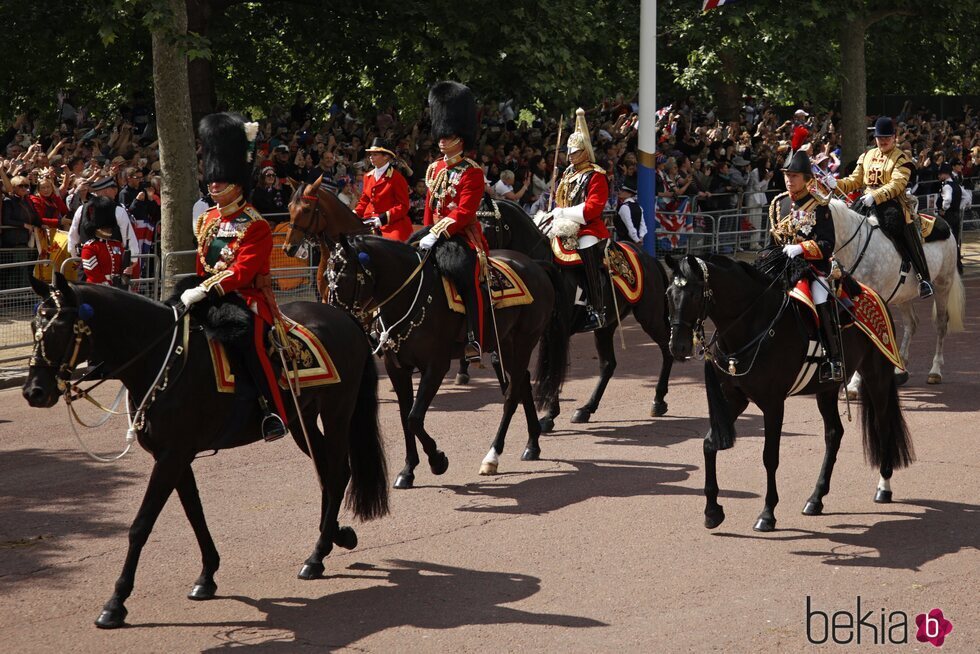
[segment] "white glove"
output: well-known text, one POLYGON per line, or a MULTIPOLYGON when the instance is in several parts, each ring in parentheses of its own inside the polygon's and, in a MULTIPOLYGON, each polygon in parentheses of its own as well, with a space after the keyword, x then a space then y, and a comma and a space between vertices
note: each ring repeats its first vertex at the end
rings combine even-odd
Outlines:
POLYGON ((439 236, 430 232, 419 241, 419 248, 422 250, 429 250, 435 245, 439 238, 439 236))
POLYGON ((180 301, 185 307, 189 307, 198 302, 206 298, 207 294, 207 290, 199 286, 183 291, 180 297, 180 301))
POLYGON ((866 193, 862 198, 862 203, 867 207, 871 207, 875 202, 873 195, 870 193, 866 193))
POLYGON ((802 245, 798 244, 786 244, 783 248, 783 253, 791 259, 801 255, 803 253, 803 249, 802 245))
POLYGON ((382 220, 378 217, 372 217, 370 218, 364 219, 364 223, 369 226, 375 229, 379 229, 382 225, 382 220))
POLYGON ((823 179, 824 184, 829 188, 834 190, 837 186, 837 179, 831 174, 827 174, 823 179))

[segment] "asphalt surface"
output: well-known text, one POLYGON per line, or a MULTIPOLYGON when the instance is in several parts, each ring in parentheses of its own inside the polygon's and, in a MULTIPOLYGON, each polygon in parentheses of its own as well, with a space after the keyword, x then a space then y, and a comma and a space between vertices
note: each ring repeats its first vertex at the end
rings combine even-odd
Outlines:
MULTIPOLYGON (((517 417, 497 477, 476 475, 500 416, 491 370, 477 370, 470 388, 445 383, 426 424, 450 459, 449 472, 437 478, 420 466, 415 490, 394 492, 391 517, 355 526, 361 544, 353 551, 335 550, 326 560, 328 578, 306 583, 295 576, 316 538, 319 492, 309 463, 289 441, 257 444, 194 463, 205 511, 222 558, 217 599, 200 603, 184 599, 201 567, 197 544, 174 496, 164 511, 142 555, 126 628, 102 632, 92 625, 122 566, 128 533, 150 471, 150 456, 138 450, 115 464, 96 464, 78 451, 63 408, 31 410, 15 388, 0 392, 0 652, 190 652, 243 648, 256 651, 479 652, 520 651, 794 652, 809 649, 808 638, 858 636, 857 628, 825 635, 823 618, 806 610, 855 614, 857 600, 876 628, 862 627, 862 644, 812 646, 812 650, 935 651, 932 644, 916 642, 915 615, 939 607, 954 626, 942 650, 974 653, 980 640, 977 606, 980 533, 977 434, 980 400, 978 329, 980 279, 967 285, 968 331, 947 339, 945 381, 940 387, 925 385, 933 341, 926 303, 919 307, 924 320, 913 346, 913 377, 900 394, 919 460, 893 478, 895 504, 872 503, 878 473, 863 463, 858 420, 848 423, 824 516, 808 517, 799 513, 816 479, 823 452, 822 426, 813 398, 789 399, 779 470, 778 532, 762 535, 751 531, 765 492, 760 414, 753 406, 739 422, 738 444, 717 459, 727 521, 712 532, 702 527, 702 437, 708 423, 699 363, 675 364, 667 417, 649 418, 660 353, 630 320, 619 368, 591 425, 571 425, 568 418, 592 391, 596 364, 589 336, 576 337, 572 365, 556 433, 542 439, 543 461, 520 462, 525 436, 517 417), (908 616, 907 644, 868 646, 901 618, 908 616)), ((381 413, 392 475, 402 465, 402 438, 390 384, 381 380, 381 413)), ((82 433, 89 445, 104 454, 121 447, 125 427, 115 418, 103 430, 82 433)))

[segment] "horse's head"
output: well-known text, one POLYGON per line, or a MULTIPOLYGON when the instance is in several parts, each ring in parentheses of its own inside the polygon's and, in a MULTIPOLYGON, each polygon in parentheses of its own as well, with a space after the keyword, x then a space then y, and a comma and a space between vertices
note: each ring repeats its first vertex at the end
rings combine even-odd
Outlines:
POLYGON ((315 240, 325 230, 325 213, 322 207, 320 196, 323 191, 319 190, 322 177, 313 183, 299 186, 293 196, 288 206, 290 218, 283 249, 288 256, 295 256, 304 240, 315 240))
POLYGON ((692 356, 695 334, 702 338, 703 330, 703 323, 707 315, 708 304, 711 299, 711 290, 708 284, 708 271, 707 264, 699 258, 689 255, 681 259, 675 259, 667 254, 666 261, 673 274, 673 279, 666 292, 670 323, 669 350, 676 359, 685 360, 692 356))
POLYGON ((325 276, 329 293, 329 303, 350 313, 358 319, 365 319, 368 308, 375 293, 376 277, 374 273, 374 259, 369 238, 359 237, 341 238, 330 250, 325 272, 325 276))
POLYGON ((33 289, 42 299, 38 306, 31 324, 33 333, 34 349, 30 360, 28 376, 22 390, 23 395, 31 406, 45 408, 53 406, 64 391, 77 363, 89 358, 92 332, 88 323, 94 313, 92 307, 84 303, 80 304, 75 291, 62 274, 57 273, 54 286, 50 286, 32 277, 31 282, 33 289))

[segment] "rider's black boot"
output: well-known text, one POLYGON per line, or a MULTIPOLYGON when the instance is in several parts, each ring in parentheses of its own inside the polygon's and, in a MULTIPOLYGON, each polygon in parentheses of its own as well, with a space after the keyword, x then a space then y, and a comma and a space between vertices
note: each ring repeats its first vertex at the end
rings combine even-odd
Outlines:
POLYGON ((819 382, 843 382, 844 378, 843 369, 839 344, 840 343, 835 318, 831 312, 838 311, 832 299, 817 306, 820 323, 821 342, 827 359, 821 363, 819 370, 819 382))
POLYGON ((585 322, 582 326, 581 331, 592 331, 605 327, 605 309, 601 277, 602 273, 601 266, 601 260, 604 248, 604 244, 600 242, 590 247, 577 250, 583 263, 588 288, 587 307, 588 314, 585 322))
POLYGON ((920 298, 926 298, 932 295, 934 291, 931 284, 931 279, 923 248, 921 234, 917 226, 913 223, 907 223, 904 228, 903 239, 908 256, 919 277, 919 292, 920 298))

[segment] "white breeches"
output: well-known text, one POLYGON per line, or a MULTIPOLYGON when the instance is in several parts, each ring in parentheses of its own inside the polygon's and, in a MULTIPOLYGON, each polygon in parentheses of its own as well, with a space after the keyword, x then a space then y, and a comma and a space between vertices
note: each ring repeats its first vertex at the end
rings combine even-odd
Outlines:
POLYGON ((811 293, 815 305, 819 305, 827 302, 829 295, 827 288, 827 281, 825 277, 819 275, 815 275, 815 279, 810 283, 811 293))
POLYGON ((577 249, 584 249, 592 246, 599 242, 599 239, 593 235, 585 235, 578 238, 577 249))

